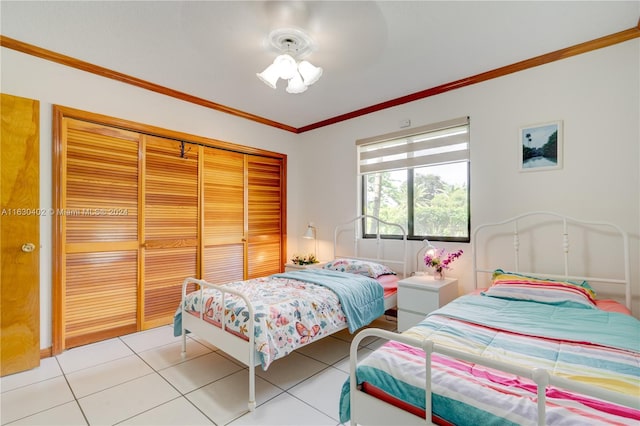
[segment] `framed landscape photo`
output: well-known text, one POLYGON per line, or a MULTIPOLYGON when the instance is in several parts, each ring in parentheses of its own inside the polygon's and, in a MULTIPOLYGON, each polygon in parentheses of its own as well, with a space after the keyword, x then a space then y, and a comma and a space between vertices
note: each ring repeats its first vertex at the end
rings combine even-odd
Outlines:
POLYGON ((538 171, 559 169, 562 168, 562 121, 555 121, 539 124, 531 125, 520 128, 519 133, 519 171, 538 171))

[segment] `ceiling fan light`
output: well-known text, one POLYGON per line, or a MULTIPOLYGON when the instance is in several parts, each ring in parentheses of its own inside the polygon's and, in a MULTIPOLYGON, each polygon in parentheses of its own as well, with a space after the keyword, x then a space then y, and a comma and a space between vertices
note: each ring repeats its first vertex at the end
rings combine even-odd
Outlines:
POLYGON ((277 67, 280 78, 287 80, 293 78, 297 71, 297 66, 296 62, 294 58, 288 54, 281 54, 275 58, 273 64, 277 67))
POLYGON ((316 82, 321 76, 323 72, 322 68, 313 65, 307 61, 298 62, 299 58, 303 58, 314 49, 314 44, 310 37, 302 31, 295 28, 284 28, 272 31, 269 35, 269 39, 272 46, 280 52, 271 65, 264 71, 256 75, 267 85, 275 89, 279 78, 289 81, 286 90, 289 93, 301 93, 307 90, 307 87, 316 82))
POLYGON ((307 85, 303 81, 301 76, 297 71, 294 76, 289 80, 286 90, 288 93, 295 94, 301 93, 307 90, 307 85))
POLYGON ((275 63, 270 64, 262 73, 256 73, 256 76, 271 88, 276 89, 276 84, 280 75, 278 67, 275 63))
POLYGON ((298 65, 298 70, 304 81, 304 84, 308 86, 314 84, 322 76, 323 70, 322 68, 314 66, 310 62, 306 61, 301 61, 298 65))

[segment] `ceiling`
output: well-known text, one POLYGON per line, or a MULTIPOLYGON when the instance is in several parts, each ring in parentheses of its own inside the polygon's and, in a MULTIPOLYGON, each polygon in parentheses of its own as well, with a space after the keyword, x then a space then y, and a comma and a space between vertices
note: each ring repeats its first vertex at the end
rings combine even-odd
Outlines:
POLYGON ((364 108, 635 27, 640 15, 640 1, 496 1, 318 1, 314 2, 250 1, 96 1, 42 2, 1 0, 1 35, 42 48, 285 125, 300 128, 364 108), (290 94, 285 91, 286 82, 280 80, 274 91, 254 75, 264 70, 278 54, 267 42, 270 31, 284 27, 302 29, 311 36, 316 48, 306 59, 325 70, 321 79, 302 94, 290 94))

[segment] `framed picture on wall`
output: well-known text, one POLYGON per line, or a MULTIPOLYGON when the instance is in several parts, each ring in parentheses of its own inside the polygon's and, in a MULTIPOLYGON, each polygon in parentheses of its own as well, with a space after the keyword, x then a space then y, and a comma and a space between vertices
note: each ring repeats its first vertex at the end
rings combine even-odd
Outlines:
POLYGON ((538 171, 559 169, 562 168, 562 147, 563 143, 562 132, 562 121, 554 121, 521 127, 519 131, 519 170, 524 172, 529 171, 538 171))

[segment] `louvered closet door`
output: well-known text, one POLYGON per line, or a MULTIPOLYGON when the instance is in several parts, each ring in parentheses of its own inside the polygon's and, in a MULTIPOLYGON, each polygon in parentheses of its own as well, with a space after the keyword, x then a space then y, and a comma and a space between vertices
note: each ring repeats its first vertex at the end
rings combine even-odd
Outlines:
POLYGON ((197 277, 198 265, 197 255, 198 245, 198 146, 185 144, 185 158, 181 157, 182 147, 180 142, 154 137, 146 136, 143 142, 144 150, 144 185, 143 189, 144 211, 144 225, 142 238, 143 254, 143 324, 144 329, 170 323, 181 299, 181 287, 185 277, 197 277))
POLYGON ((212 283, 222 283, 244 279, 245 273, 246 232, 245 185, 245 154, 212 148, 204 148, 203 174, 204 232, 202 277, 212 283))
POLYGON ((274 158, 252 156, 248 156, 248 257, 247 255, 248 279, 277 273, 282 270, 283 260, 282 250, 283 222, 284 213, 282 209, 284 193, 283 170, 282 161, 274 158))
POLYGON ((62 125, 62 174, 60 208, 56 213, 61 227, 62 269, 60 290, 62 297, 61 317, 63 346, 67 348, 135 331, 137 327, 138 245, 138 153, 139 134, 65 118, 62 125))

